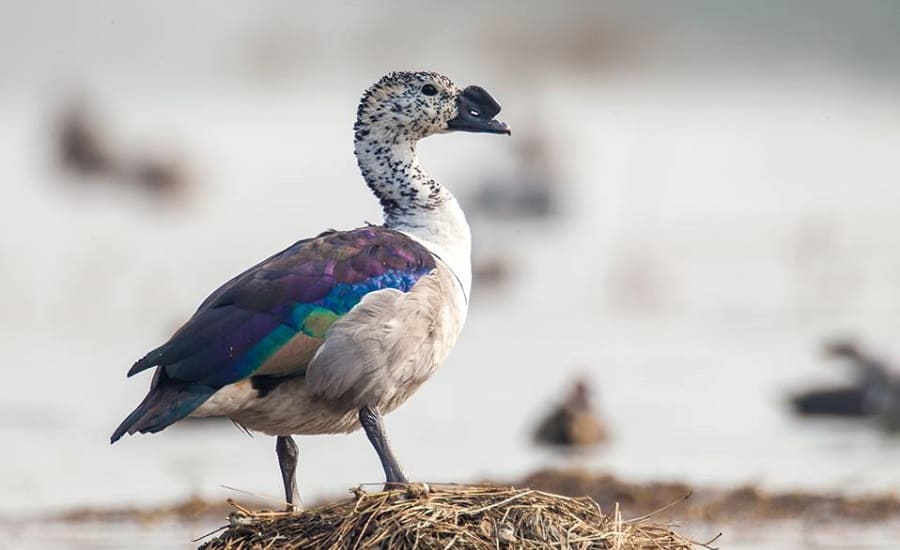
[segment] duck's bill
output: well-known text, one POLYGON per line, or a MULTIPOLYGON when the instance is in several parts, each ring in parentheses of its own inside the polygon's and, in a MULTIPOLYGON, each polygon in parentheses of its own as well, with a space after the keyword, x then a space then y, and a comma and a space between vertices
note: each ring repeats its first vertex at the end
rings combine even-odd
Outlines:
POLYGON ((469 86, 459 95, 457 101, 458 115, 448 122, 448 129, 456 131, 462 131, 501 134, 511 135, 510 127, 505 123, 494 118, 501 110, 499 103, 485 90, 478 86, 469 86))

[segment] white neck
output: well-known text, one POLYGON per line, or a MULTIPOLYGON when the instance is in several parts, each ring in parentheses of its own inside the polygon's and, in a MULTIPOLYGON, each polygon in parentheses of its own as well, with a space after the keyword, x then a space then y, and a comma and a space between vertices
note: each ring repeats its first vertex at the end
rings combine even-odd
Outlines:
POLYGON ((423 171, 416 157, 415 143, 403 141, 396 143, 378 138, 370 134, 362 135, 358 132, 355 144, 355 154, 364 179, 382 205, 385 226, 405 233, 423 244, 453 271, 467 300, 470 294, 471 282, 471 233, 465 216, 455 197, 443 186, 423 171))

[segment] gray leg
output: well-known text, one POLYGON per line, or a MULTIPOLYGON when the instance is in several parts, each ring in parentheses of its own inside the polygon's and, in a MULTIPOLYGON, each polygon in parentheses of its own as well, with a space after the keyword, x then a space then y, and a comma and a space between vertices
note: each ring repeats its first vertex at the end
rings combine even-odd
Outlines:
POLYGON ((365 406, 359 410, 359 420, 369 440, 375 449, 381 461, 386 477, 386 489, 393 483, 408 483, 408 479, 394 456, 389 444, 380 412, 377 408, 365 406))
POLYGON ((286 511, 292 511, 300 508, 300 504, 299 494, 295 475, 298 458, 298 450, 296 444, 291 436, 277 436, 276 451, 278 458, 283 481, 286 501, 288 503, 286 511))

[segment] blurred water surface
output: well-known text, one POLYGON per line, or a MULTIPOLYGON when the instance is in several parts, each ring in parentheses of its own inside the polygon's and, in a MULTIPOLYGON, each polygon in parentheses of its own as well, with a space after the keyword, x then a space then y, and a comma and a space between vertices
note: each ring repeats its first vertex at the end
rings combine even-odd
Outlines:
MULTIPOLYGON (((596 24, 577 27, 574 16, 550 18, 552 31, 532 34, 553 50, 530 65, 511 51, 548 14, 537 6, 502 32, 468 28, 459 52, 444 39, 411 54, 386 41, 365 57, 367 25, 390 18, 379 10, 330 8, 329 17, 304 22, 286 2, 275 13, 215 3, 220 25, 197 24, 211 3, 178 15, 160 7, 128 14, 108 3, 71 15, 80 25, 62 25, 67 8, 58 5, 45 30, 61 29, 73 48, 60 56, 60 43, 36 43, 17 30, 3 40, 28 48, 25 56, 0 55, 7 85, 0 89, 0 220, 0 346, 4 351, 4 383, 0 385, 0 514, 9 517, 90 505, 157 504, 195 494, 218 498, 236 495, 222 485, 280 498, 273 439, 247 436, 228 423, 175 426, 160 434, 107 444, 110 431, 144 394, 150 377, 123 378, 132 362, 167 337, 219 283, 272 252, 326 228, 350 228, 381 217, 356 171, 350 134, 359 93, 385 70, 418 65, 445 71, 459 82, 484 84, 503 104, 513 139, 464 135, 435 137, 421 144, 422 163, 465 202, 482 181, 516 172, 517 135, 538 135, 550 152, 563 215, 546 221, 500 220, 473 214, 475 249, 482 262, 502 250, 512 266, 506 284, 476 290, 464 335, 444 369, 387 420, 399 456, 415 479, 461 482, 486 478, 509 480, 540 466, 570 462, 532 447, 528 437, 536 419, 578 373, 595 383, 615 440, 605 451, 577 463, 635 479, 677 479, 707 485, 755 482, 769 487, 881 492, 900 491, 900 444, 868 425, 796 422, 784 409, 784 395, 809 380, 842 378, 840 369, 825 365, 817 347, 832 334, 856 334, 888 356, 900 356, 895 336, 900 302, 900 234, 896 152, 900 149, 900 97, 894 60, 881 55, 893 39, 879 31, 897 10, 853 11, 846 23, 861 44, 819 38, 827 56, 799 46, 782 32, 761 32, 746 12, 719 57, 705 50, 729 16, 692 3, 684 16, 655 6, 599 13, 580 5, 596 24), (76 183, 52 162, 52 129, 59 106, 74 90, 90 98, 120 139, 142 146, 178 148, 191 163, 194 187, 171 205, 114 184, 76 183), (131 34, 145 40, 154 22, 169 39, 112 51, 131 34), (736 67, 723 60, 754 39, 759 46, 736 67), (764 46, 766 36, 784 48, 784 57, 764 46), (353 30, 345 44, 336 31, 344 25, 353 30), (685 22, 700 13, 707 26, 685 22)), ((309 502, 383 475, 366 439, 359 434, 300 438, 299 487, 309 502)), ((804 29, 801 11, 782 14, 787 30, 804 29)), ((843 11, 820 20, 824 29, 835 29, 843 11)), ((37 13, 16 5, 21 21, 32 21, 37 13)))

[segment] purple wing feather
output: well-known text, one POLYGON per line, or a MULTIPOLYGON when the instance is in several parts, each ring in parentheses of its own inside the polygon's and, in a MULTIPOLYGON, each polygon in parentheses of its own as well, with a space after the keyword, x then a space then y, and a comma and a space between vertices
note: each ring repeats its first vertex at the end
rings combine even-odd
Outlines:
POLYGON ((154 366, 162 366, 170 379, 207 385, 217 388, 250 376, 259 365, 259 356, 248 360, 247 354, 271 355, 291 332, 299 330, 296 321, 299 308, 312 305, 325 308, 341 316, 360 300, 365 293, 390 286, 406 291, 419 277, 435 268, 435 259, 425 247, 402 233, 380 227, 366 227, 344 232, 329 232, 299 242, 238 275, 210 295, 191 318, 162 346, 152 351, 134 365, 129 375, 154 366), (258 349, 266 344, 270 349, 258 349))

